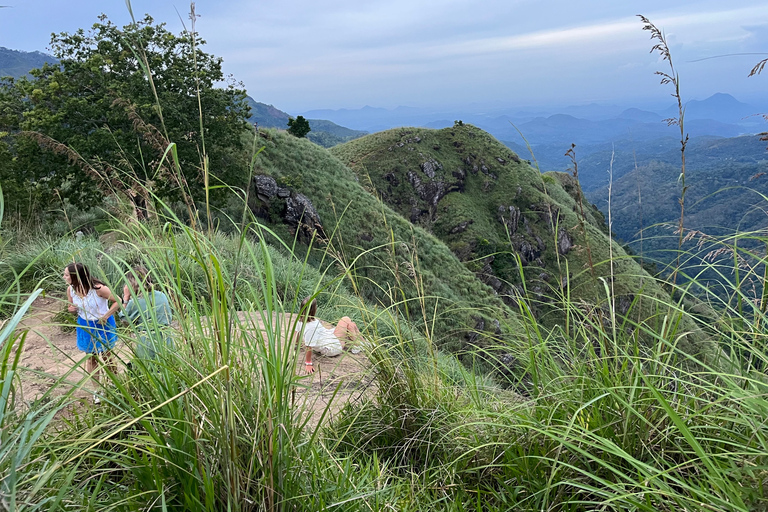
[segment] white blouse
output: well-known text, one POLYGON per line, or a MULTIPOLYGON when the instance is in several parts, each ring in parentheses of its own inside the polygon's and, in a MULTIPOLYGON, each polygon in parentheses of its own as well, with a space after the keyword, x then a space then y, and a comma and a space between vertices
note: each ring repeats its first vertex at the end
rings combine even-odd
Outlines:
POLYGON ((334 329, 329 329, 323 326, 320 320, 316 319, 305 324, 301 322, 297 322, 296 330, 300 330, 304 326, 304 345, 319 351, 338 352, 339 354, 343 350, 341 342, 335 334, 334 329))
POLYGON ((80 297, 71 286, 70 291, 73 303, 78 309, 78 315, 85 320, 90 321, 96 321, 105 315, 109 310, 108 300, 99 296, 94 288, 91 288, 85 297, 80 297))

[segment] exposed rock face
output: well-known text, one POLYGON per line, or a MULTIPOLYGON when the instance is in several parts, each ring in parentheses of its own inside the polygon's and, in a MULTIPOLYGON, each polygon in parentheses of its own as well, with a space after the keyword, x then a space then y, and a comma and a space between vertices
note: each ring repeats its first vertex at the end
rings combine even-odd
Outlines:
POLYGON ((409 171, 407 175, 409 181, 416 191, 421 199, 428 203, 431 207, 435 207, 440 200, 448 193, 444 182, 438 181, 423 182, 416 173, 409 171))
POLYGON ((262 175, 253 176, 253 183, 259 199, 265 202, 274 197, 278 194, 278 186, 276 180, 270 176, 262 175))
POLYGON ((292 192, 289 188, 279 187, 275 179, 266 175, 256 175, 252 179, 256 199, 249 202, 250 209, 257 216, 275 221, 275 216, 279 216, 281 221, 289 225, 297 231, 300 238, 310 238, 315 231, 322 231, 322 225, 320 217, 314 206, 308 198, 302 194, 292 192))
POLYGON ((534 247, 531 243, 526 240, 522 240, 517 244, 516 248, 521 257, 523 264, 529 264, 535 261, 540 257, 541 253, 538 247, 534 247))
POLYGON ((318 229, 322 229, 320 218, 318 213, 308 198, 302 194, 296 193, 285 199, 286 208, 284 216, 285 221, 292 226, 307 230, 311 232, 318 229))
POLYGON ((501 205, 498 209, 499 214, 498 215, 499 221, 504 224, 510 236, 516 234, 521 216, 521 210, 514 206, 509 206, 501 205))
POLYGON ((421 170, 430 178, 434 178, 437 171, 443 168, 441 164, 434 159, 430 159, 420 165, 421 170))

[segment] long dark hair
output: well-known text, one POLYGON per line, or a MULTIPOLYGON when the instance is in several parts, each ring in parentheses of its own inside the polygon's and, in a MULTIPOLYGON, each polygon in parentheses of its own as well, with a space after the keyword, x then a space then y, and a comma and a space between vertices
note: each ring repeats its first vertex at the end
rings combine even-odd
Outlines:
POLYGON ((66 267, 69 273, 72 287, 75 291, 84 295, 88 294, 92 288, 97 289, 104 285, 104 283, 92 277, 87 267, 81 263, 71 263, 66 267))
POLYGON ((300 320, 305 322, 309 322, 315 320, 315 316, 317 311, 317 301, 310 297, 306 297, 301 303, 300 314, 300 320))

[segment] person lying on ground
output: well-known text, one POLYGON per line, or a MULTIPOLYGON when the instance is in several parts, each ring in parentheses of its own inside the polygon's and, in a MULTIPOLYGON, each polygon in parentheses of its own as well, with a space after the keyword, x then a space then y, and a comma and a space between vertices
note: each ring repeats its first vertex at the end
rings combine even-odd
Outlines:
POLYGON ((309 374, 314 373, 314 364, 312 359, 313 351, 325 357, 335 357, 341 354, 347 342, 362 342, 363 338, 357 325, 347 316, 342 317, 334 328, 327 328, 316 318, 317 308, 317 301, 308 297, 302 301, 299 318, 296 327, 297 332, 303 331, 304 344, 306 348, 304 360, 305 372, 309 374))

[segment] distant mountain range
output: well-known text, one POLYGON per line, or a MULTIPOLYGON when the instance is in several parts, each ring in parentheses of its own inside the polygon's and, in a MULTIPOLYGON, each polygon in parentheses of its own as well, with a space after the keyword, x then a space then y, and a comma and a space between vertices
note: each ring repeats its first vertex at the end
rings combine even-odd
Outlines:
MULTIPOLYGON (((359 109, 313 110, 302 113, 306 118, 323 118, 356 129, 373 132, 400 126, 416 126, 434 128, 449 127, 457 120, 475 125, 491 133, 498 139, 517 143, 522 141, 516 127, 521 130, 530 144, 543 144, 566 141, 581 144, 627 139, 642 140, 676 135, 676 127, 667 126, 665 119, 677 116, 677 107, 673 105, 659 111, 591 104, 563 108, 553 111, 500 108, 485 110, 458 109, 454 111, 406 107, 387 109, 366 106, 359 109)), ((718 93, 704 100, 688 101, 685 106, 686 129, 692 136, 707 135, 730 137, 765 130, 765 122, 759 115, 765 108, 740 102, 729 94, 718 93)))
POLYGON ((46 63, 54 63, 58 60, 52 56, 39 52, 26 52, 9 49, 4 47, 0 47, 0 78, 8 76, 15 78, 19 78, 27 74, 31 69, 40 68, 46 63))
MULTIPOLYGON (((572 164, 565 154, 572 143, 577 145, 577 155, 582 185, 586 190, 601 187, 607 183, 611 151, 626 156, 644 158, 668 151, 679 151, 680 132, 678 126, 671 126, 664 120, 677 116, 677 107, 673 105, 660 111, 592 104, 559 109, 558 112, 518 109, 458 110, 454 112, 404 107, 389 110, 367 106, 359 109, 319 110, 304 112, 305 117, 321 117, 357 129, 373 132, 399 126, 419 126, 438 129, 451 126, 458 120, 475 125, 490 133, 524 158, 537 161, 541 170, 566 171, 572 164)), ((768 125, 760 114, 768 108, 742 103, 729 94, 718 93, 704 100, 688 101, 685 106, 684 127, 693 144, 700 138, 705 142, 713 137, 728 138, 767 131, 768 125)))
MULTIPOLYGON (((41 52, 26 52, 0 47, 0 78, 8 76, 17 79, 28 74, 30 70, 42 67, 46 63, 54 63, 58 62, 55 57, 41 52)), ((307 138, 324 147, 330 147, 366 135, 367 131, 353 130, 323 119, 309 119, 311 131, 307 136, 307 138)), ((251 114, 250 121, 259 126, 286 129, 288 120, 291 116, 273 106, 258 102, 247 95, 246 102, 251 106, 251 114)))
MULTIPOLYGON (((369 132, 349 129, 327 120, 319 119, 308 119, 311 130, 307 138, 324 147, 329 147, 358 138, 369 132)), ((245 100, 251 106, 251 114, 250 121, 260 127, 271 128, 287 129, 289 118, 293 117, 271 105, 258 102, 248 95, 245 100)))

